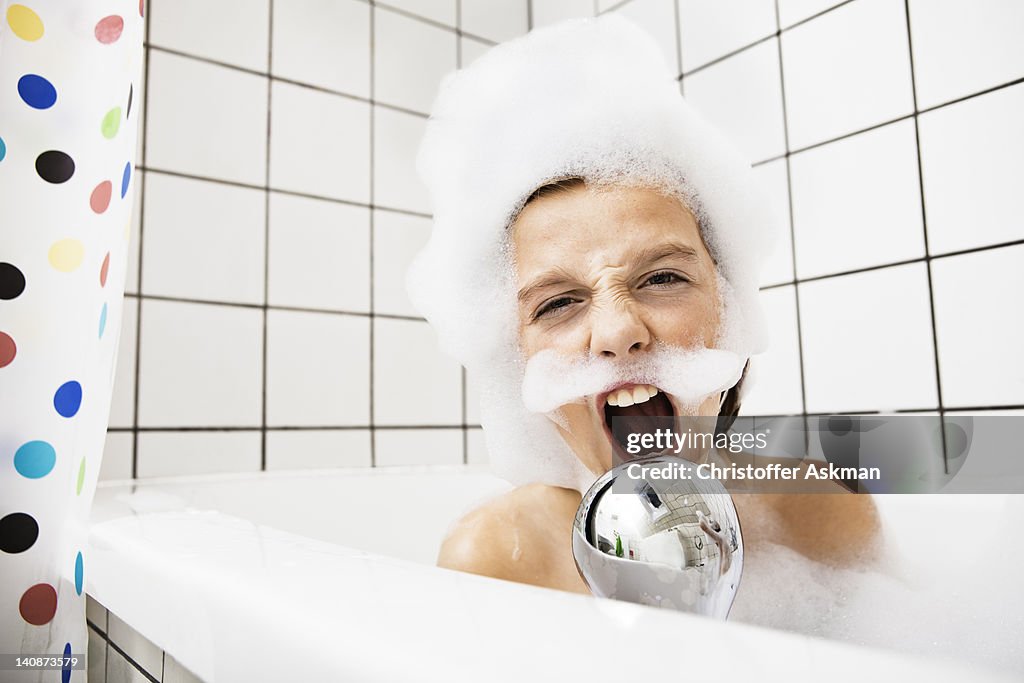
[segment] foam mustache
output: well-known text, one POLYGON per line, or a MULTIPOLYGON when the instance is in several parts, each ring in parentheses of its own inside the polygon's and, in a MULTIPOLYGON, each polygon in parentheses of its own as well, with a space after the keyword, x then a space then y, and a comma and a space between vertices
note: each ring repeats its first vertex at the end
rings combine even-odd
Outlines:
POLYGON ((566 404, 586 402, 586 398, 623 383, 650 384, 674 396, 680 403, 697 405, 708 396, 724 391, 739 382, 746 359, 730 351, 709 348, 689 349, 661 344, 644 356, 626 361, 616 361, 593 355, 569 357, 549 349, 537 353, 527 361, 522 386, 523 401, 528 411, 536 413, 549 413, 566 404))

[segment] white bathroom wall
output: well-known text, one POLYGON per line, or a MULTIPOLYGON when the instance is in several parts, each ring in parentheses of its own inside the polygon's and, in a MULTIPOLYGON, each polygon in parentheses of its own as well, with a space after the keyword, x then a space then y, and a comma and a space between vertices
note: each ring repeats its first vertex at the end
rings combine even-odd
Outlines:
POLYGON ((497 43, 567 17, 618 11, 650 30, 677 68, 684 97, 733 136, 774 198, 787 226, 761 280, 775 342, 757 368, 759 382, 742 409, 748 415, 834 412, 1024 410, 1024 308, 1016 301, 1024 290, 1024 214, 1019 207, 1024 154, 1024 5, 1014 0, 734 0, 714 3, 701 0, 150 0, 138 198, 119 364, 102 476, 106 478, 302 467, 485 461, 473 378, 436 350, 433 332, 411 307, 403 292, 404 268, 430 232, 429 205, 414 171, 414 154, 440 78, 497 43))

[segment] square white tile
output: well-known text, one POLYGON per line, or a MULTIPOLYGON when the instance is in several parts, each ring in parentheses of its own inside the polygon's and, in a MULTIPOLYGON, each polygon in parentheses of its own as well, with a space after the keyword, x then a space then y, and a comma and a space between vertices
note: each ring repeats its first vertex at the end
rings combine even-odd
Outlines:
MULTIPOLYGON (((133 666, 114 648, 106 647, 106 662, 105 683, 150 683, 151 679, 147 678, 144 674, 133 666)), ((154 679, 159 680, 160 670, 154 673, 150 672, 154 679)))
MULTIPOLYGON (((123 301, 119 342, 117 354, 108 426, 115 427, 130 427, 134 424, 136 339, 137 325, 138 299, 126 297, 123 301)), ((110 328, 109 333, 117 331, 110 328)))
POLYGON ((903 3, 886 0, 860 0, 840 7, 782 34, 782 52, 790 150, 796 149, 869 127, 914 112, 906 23, 903 3))
POLYGON ((133 171, 134 178, 132 182, 133 186, 129 191, 133 196, 132 214, 128 242, 126 249, 127 253, 125 283, 125 294, 137 294, 139 290, 140 241, 139 237, 142 218, 143 198, 143 189, 145 182, 145 172, 137 169, 133 171))
POLYGON ((129 109, 127 97, 125 102, 126 120, 137 122, 136 156, 133 162, 135 166, 145 166, 144 149, 145 132, 144 127, 146 118, 145 113, 146 70, 145 63, 149 58, 150 48, 146 47, 143 67, 138 80, 133 82, 128 89, 131 101, 129 109))
MULTIPOLYGON (((531 4, 531 14, 532 22, 531 29, 546 25, 560 22, 567 19, 581 17, 591 17, 595 16, 593 0, 528 0, 531 4)), ((602 7, 602 11, 617 3, 609 3, 608 7, 602 7)))
POLYGON ((426 322, 381 318, 375 318, 374 323, 374 421, 376 425, 461 425, 461 367, 453 360, 439 351, 435 334, 426 322))
POLYGON ((103 605, 86 593, 86 614, 87 620, 96 626, 101 632, 106 633, 108 629, 108 610, 103 605))
POLYGON ((179 56, 150 50, 146 153, 147 167, 262 186, 265 180, 267 125, 267 78, 179 56))
POLYGON ((467 464, 488 464, 489 460, 484 432, 481 428, 472 428, 467 430, 466 435, 466 456, 467 464))
POLYGON ((985 0, 969 3, 952 0, 910 0, 909 9, 918 108, 922 109, 1024 77, 1024 50, 1021 46, 1021 38, 1024 34, 1024 4, 1016 0, 985 0))
POLYGON ((937 254, 1024 238, 1024 201, 1020 190, 1024 171, 1024 83, 921 114, 919 118, 920 147, 930 253, 937 254))
POLYGON ((208 426, 257 426, 261 424, 263 312, 259 309, 154 300, 146 300, 141 304, 142 328, 140 344, 139 425, 151 427, 208 426))
POLYGON ((147 176, 142 263, 142 294, 194 299, 257 304, 263 303, 264 275, 265 191, 200 180, 151 173, 147 176))
POLYGON ((140 666, 148 672, 160 678, 162 677, 163 653, 160 648, 136 631, 115 614, 109 613, 107 633, 109 640, 119 648, 140 666))
POLYGON ((679 0, 679 24, 683 71, 689 71, 775 33, 777 29, 774 0, 735 0, 725 3, 700 0, 679 0))
POLYGON ((471 38, 464 36, 460 38, 460 47, 461 51, 459 63, 460 68, 467 66, 485 53, 491 46, 490 44, 471 38))
POLYGON ((695 106, 710 122, 719 127, 731 138, 743 155, 753 163, 783 154, 786 150, 777 39, 772 39, 735 55, 683 79, 683 90, 686 100, 695 106))
POLYGON ((268 0, 219 0, 215 3, 204 0, 162 0, 147 3, 149 26, 149 39, 152 44, 226 63, 265 72, 267 68, 268 58, 269 13, 268 0))
POLYGON ((331 198, 365 203, 369 201, 370 107, 368 103, 287 83, 275 82, 273 86, 270 164, 270 184, 272 188, 331 198))
POLYGON ((289 470, 294 469, 371 466, 370 429, 345 429, 341 430, 267 430, 267 470, 289 470))
POLYGON ((914 122, 908 119, 795 154, 790 157, 793 199, 793 218, 798 277, 805 278, 923 257, 925 253, 914 122))
POLYGON ((162 683, 203 683, 200 679, 193 674, 169 654, 166 654, 164 664, 164 675, 162 683))
POLYGON ((275 76, 368 98, 370 94, 370 4, 357 0, 290 0, 274 3, 272 71, 275 76))
POLYGON ((679 45, 677 33, 675 0, 632 0, 614 11, 634 22, 653 36, 661 48, 667 65, 672 73, 678 76, 681 72, 679 62, 679 45))
POLYGON ((272 305, 336 310, 350 312, 369 312, 370 294, 369 267, 370 241, 370 212, 367 208, 273 192, 270 197, 269 280, 268 302, 272 305))
POLYGON ((425 130, 426 118, 381 107, 374 107, 374 160, 373 164, 374 188, 373 202, 377 205, 427 213, 431 210, 428 192, 416 173, 415 160, 419 145, 425 130))
POLYGON ((750 373, 751 384, 745 389, 747 393, 741 405, 741 414, 752 416, 802 413, 803 409, 801 389, 801 366, 796 309, 795 287, 786 286, 760 292, 760 298, 769 324, 770 348, 764 353, 752 358, 750 373))
POLYGON ((456 33, 377 6, 374 16, 374 97, 377 101, 424 113, 429 112, 442 77, 456 68, 456 33), (415 59, 410 59, 410 54, 415 54, 415 59))
POLYGON ((475 425, 479 426, 481 422, 480 415, 480 392, 478 383, 474 380, 474 375, 468 371, 465 371, 465 387, 466 395, 465 399, 466 409, 466 423, 470 425, 475 425))
POLYGON ((96 683, 106 683, 106 658, 107 644, 105 640, 90 627, 88 633, 87 656, 87 680, 96 683))
POLYGON ((99 476, 100 481, 111 480, 130 479, 132 475, 132 459, 134 444, 134 435, 130 432, 122 432, 108 431, 106 434, 99 476))
POLYGON ((811 413, 873 410, 930 409, 938 405, 927 275, 923 262, 814 281, 800 286, 800 312, 807 411, 811 413))
POLYGON ((1024 343, 1024 311, 1019 300, 1024 287, 1024 246, 1019 245, 932 260, 932 268, 937 337, 944 407, 964 407, 1024 404, 1024 359, 1021 354, 1024 343))
POLYGON ((396 315, 421 316, 409 301, 405 287, 405 274, 412 260, 429 239, 431 228, 431 219, 385 210, 375 210, 374 216, 374 312, 396 315))
POLYGON ((782 158, 754 167, 753 172, 756 180, 762 184, 763 190, 770 198, 779 224, 773 249, 763 260, 760 281, 761 286, 794 281, 789 202, 789 184, 786 159, 782 158))
POLYGON ((375 434, 376 466, 419 465, 447 465, 462 464, 463 458, 462 429, 376 429, 375 434))
POLYGON ((797 22, 805 20, 819 13, 841 4, 844 0, 778 0, 779 21, 783 28, 790 26, 797 22))
POLYGON ((329 426, 370 424, 369 352, 369 318, 336 314, 270 310, 267 319, 267 424, 271 426, 329 426))
POLYGON ((457 0, 382 0, 375 3, 380 7, 390 7, 399 9, 411 14, 452 27, 456 26, 456 6, 457 0))
POLYGON ((245 472, 259 471, 261 456, 261 434, 258 430, 225 432, 209 431, 181 432, 143 432, 139 434, 138 474, 140 478, 214 473, 245 472))
POLYGON ((461 31, 492 41, 501 42, 526 33, 528 29, 528 0, 460 0, 461 31))

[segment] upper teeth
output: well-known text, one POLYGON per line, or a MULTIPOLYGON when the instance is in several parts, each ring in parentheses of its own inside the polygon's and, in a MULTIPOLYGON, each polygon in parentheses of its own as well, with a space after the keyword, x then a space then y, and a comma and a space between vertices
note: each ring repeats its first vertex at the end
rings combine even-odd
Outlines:
POLYGON ((658 393, 658 389, 652 385, 638 385, 633 387, 620 389, 609 393, 606 400, 609 405, 620 407, 626 407, 645 402, 658 393))

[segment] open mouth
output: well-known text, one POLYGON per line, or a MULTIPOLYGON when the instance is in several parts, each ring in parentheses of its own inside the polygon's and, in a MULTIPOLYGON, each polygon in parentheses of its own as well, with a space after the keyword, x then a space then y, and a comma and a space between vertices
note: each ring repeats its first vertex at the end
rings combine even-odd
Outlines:
POLYGON ((650 432, 661 425, 648 419, 656 417, 675 417, 675 412, 672 402, 667 394, 653 385, 643 384, 623 384, 597 396, 597 408, 603 416, 604 430, 613 450, 620 460, 628 460, 658 452, 653 448, 643 448, 642 444, 636 444, 631 448, 635 451, 640 446, 639 452, 627 452, 627 441, 630 434, 650 432))

